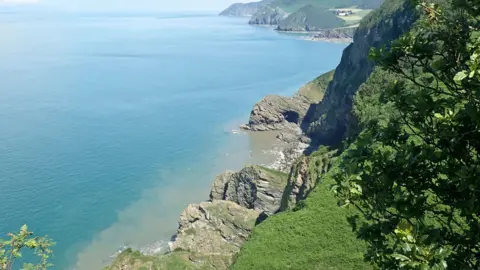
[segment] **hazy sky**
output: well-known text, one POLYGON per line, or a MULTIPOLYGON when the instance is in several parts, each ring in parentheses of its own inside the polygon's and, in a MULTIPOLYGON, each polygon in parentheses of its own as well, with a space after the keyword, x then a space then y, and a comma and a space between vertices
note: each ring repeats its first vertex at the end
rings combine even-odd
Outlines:
POLYGON ((76 10, 98 10, 102 11, 113 10, 158 11, 193 10, 220 10, 235 2, 247 2, 247 0, 0 0, 0 9, 2 5, 31 5, 46 6, 59 9, 76 10))

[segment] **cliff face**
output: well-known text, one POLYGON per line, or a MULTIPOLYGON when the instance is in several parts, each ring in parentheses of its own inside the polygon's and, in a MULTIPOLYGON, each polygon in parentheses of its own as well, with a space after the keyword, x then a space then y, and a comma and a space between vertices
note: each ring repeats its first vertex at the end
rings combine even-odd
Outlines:
POLYGON ((284 10, 278 7, 273 7, 266 5, 268 6, 263 6, 260 8, 258 10, 250 19, 249 24, 256 25, 278 25, 281 20, 285 19, 288 15, 284 10))
POLYGON ((327 88, 324 99, 317 105, 311 106, 304 120, 303 127, 315 143, 322 144, 334 144, 338 143, 342 140, 352 115, 351 112, 354 95, 358 89, 367 79, 372 72, 374 65, 368 58, 369 51, 371 47, 379 47, 396 39, 411 28, 416 19, 416 15, 412 7, 403 0, 392 0, 384 3, 381 8, 368 15, 361 23, 354 36, 354 42, 345 49, 340 63, 336 70, 334 78, 327 88))
POLYGON ((255 210, 260 213, 271 215, 275 213, 280 209, 283 192, 287 184, 287 175, 282 173, 254 165, 246 167, 237 173, 227 172, 225 174, 218 176, 213 186, 210 196, 211 200, 226 200, 234 202, 246 208, 255 210))
POLYGON ((249 17, 256 13, 259 9, 266 5, 268 1, 259 1, 261 2, 241 3, 237 3, 233 4, 219 14, 221 16, 226 16, 245 17, 249 17))
POLYGON ((288 180, 287 186, 283 195, 283 202, 281 211, 289 210, 295 208, 298 202, 305 200, 310 192, 314 189, 321 179, 328 171, 335 158, 336 151, 331 151, 325 147, 320 149, 308 156, 303 156, 297 159, 295 163, 292 165, 288 180))

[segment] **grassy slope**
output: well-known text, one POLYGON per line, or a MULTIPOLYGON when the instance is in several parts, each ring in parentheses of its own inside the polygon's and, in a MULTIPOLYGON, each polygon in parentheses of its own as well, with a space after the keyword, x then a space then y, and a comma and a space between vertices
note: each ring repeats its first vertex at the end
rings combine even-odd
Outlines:
POLYGON ((308 24, 311 31, 315 29, 328 29, 341 27, 345 25, 345 21, 341 19, 336 16, 329 10, 311 5, 308 5, 301 8, 297 11, 291 14, 279 24, 280 28, 284 30, 296 30, 303 29, 308 24), (304 18, 308 19, 305 21, 302 19, 304 18))
POLYGON ((241 250, 232 269, 336 269, 372 269, 370 265, 363 262, 364 244, 356 239, 346 219, 349 215, 354 214, 353 210, 339 208, 333 194, 328 188, 332 181, 327 173, 323 181, 309 196, 305 202, 304 208, 295 212, 291 211, 275 215, 256 227, 250 238, 241 250))
POLYGON ((292 13, 307 5, 313 5, 313 6, 326 9, 327 8, 341 8, 350 7, 356 5, 363 9, 370 9, 379 7, 383 0, 272 0, 271 5, 280 7, 288 13, 292 13))
POLYGON ((315 79, 299 89, 297 96, 301 96, 305 98, 311 103, 316 103, 320 102, 323 98, 326 89, 327 89, 328 85, 333 78, 334 74, 334 70, 331 71, 321 75, 315 79))

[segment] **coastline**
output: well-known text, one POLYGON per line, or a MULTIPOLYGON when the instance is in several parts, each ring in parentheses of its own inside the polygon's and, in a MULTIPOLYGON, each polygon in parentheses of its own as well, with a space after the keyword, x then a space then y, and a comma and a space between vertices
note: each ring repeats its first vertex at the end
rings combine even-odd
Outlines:
MULTIPOLYGON (((162 255, 171 251, 169 245, 178 227, 178 220, 184 208, 191 204, 201 203, 209 200, 209 194, 216 176, 230 170, 238 171, 248 164, 254 164, 273 169, 281 168, 285 163, 285 155, 282 151, 290 147, 288 143, 282 141, 277 138, 280 131, 255 132, 239 130, 239 122, 246 122, 243 118, 241 121, 235 120, 222 129, 226 136, 231 138, 228 148, 222 147, 217 152, 215 166, 208 170, 208 175, 202 183, 191 183, 197 187, 193 193, 183 194, 183 190, 188 190, 188 188, 180 188, 182 192, 163 187, 159 190, 155 189, 147 192, 164 196, 171 194, 164 201, 169 203, 160 205, 156 202, 143 201, 124 211, 120 216, 133 216, 135 212, 140 211, 148 205, 163 208, 171 206, 172 210, 168 217, 160 218, 150 215, 152 221, 144 222, 139 225, 152 224, 161 224, 164 228, 162 233, 153 236, 152 240, 141 245, 126 243, 120 243, 116 244, 116 250, 103 246, 103 242, 115 243, 115 236, 126 229, 115 227, 102 232, 99 237, 105 240, 95 242, 80 254, 78 261, 84 262, 75 266, 75 270, 90 269, 95 269, 109 265, 123 252, 128 249, 138 250, 141 254, 149 256, 162 255), (110 254, 100 255, 94 251, 104 249, 110 250, 110 254), (96 266, 95 260, 102 264, 96 266), (88 260, 92 263, 85 264, 88 260)), ((180 175, 173 173, 167 173, 166 176, 172 179, 183 178, 193 179, 198 172, 195 168, 186 168, 184 173, 180 175)))

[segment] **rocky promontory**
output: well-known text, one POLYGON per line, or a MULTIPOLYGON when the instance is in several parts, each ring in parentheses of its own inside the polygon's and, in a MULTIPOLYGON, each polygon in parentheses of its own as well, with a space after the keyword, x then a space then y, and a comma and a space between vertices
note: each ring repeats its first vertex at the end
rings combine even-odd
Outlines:
POLYGON ((251 112, 248 124, 241 127, 244 129, 255 131, 279 130, 286 128, 292 124, 296 125, 300 124, 308 109, 309 104, 299 99, 275 95, 269 95, 256 104, 254 106, 251 112))
POLYGON ((324 74, 300 88, 298 92, 293 97, 289 97, 274 95, 268 95, 255 105, 250 113, 249 122, 240 127, 247 130, 258 131, 281 130, 289 128, 294 129, 301 124, 311 104, 317 103, 323 99, 323 94, 329 83, 333 77, 334 72, 332 71, 324 74))

